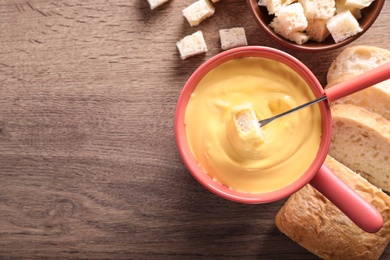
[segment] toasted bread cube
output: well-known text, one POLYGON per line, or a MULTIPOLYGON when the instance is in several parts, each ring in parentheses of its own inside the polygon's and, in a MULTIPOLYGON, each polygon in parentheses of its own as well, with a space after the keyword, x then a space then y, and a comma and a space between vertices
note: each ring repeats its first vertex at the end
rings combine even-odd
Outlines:
POLYGON ((287 6, 294 2, 296 2, 296 0, 263 0, 263 1, 267 7, 269 14, 278 14, 279 10, 283 7, 287 6))
POLYGON ((234 106, 231 110, 231 117, 230 124, 228 124, 228 137, 231 144, 237 148, 246 150, 254 144, 264 141, 264 137, 262 129, 260 127, 255 111, 250 103, 246 103, 246 104, 234 106))
POLYGON ((221 1, 219 0, 210 0, 214 3, 221 1))
POLYGON ((311 40, 318 42, 323 42, 330 34, 329 30, 327 28, 326 23, 327 25, 327 20, 323 19, 308 19, 308 26, 307 26, 305 31, 308 36, 309 36, 311 40))
POLYGON ((335 0, 299 0, 299 1, 302 5, 305 11, 305 15, 307 19, 328 19, 334 16, 336 10, 335 5, 335 0))
POLYGON ((182 11, 183 15, 192 27, 195 26, 199 25, 202 21, 211 16, 214 14, 215 10, 214 6, 207 0, 199 0, 187 7, 182 11))
POLYGON ((299 3, 294 3, 292 4, 281 8, 277 17, 278 20, 280 24, 283 28, 286 34, 290 34, 293 32, 302 31, 307 27, 308 23, 308 22, 305 16, 303 6, 299 3))
POLYGON ((267 5, 267 0, 259 0, 258 3, 259 6, 263 6, 266 7, 267 5))
POLYGON ((179 41, 177 43, 177 47, 180 53, 180 55, 183 60, 189 57, 199 54, 204 53, 208 51, 207 46, 204 39, 202 31, 198 31, 190 35, 186 36, 179 41))
POLYGON ((347 5, 346 4, 347 0, 335 0, 336 6, 336 13, 340 13, 348 10, 352 13, 357 20, 361 18, 361 12, 360 8, 355 7, 347 5))
POLYGON ((340 13, 329 19, 327 23, 327 27, 334 40, 336 43, 344 40, 352 36, 353 36, 362 31, 362 29, 359 25, 358 21, 356 19, 352 14, 350 11, 345 11, 341 13, 340 13))
POLYGON ((374 0, 346 0, 346 5, 351 7, 355 7, 361 9, 362 9, 369 6, 374 0))
POLYGON ((269 26, 274 29, 275 32, 284 38, 294 42, 300 45, 304 44, 305 43, 309 40, 309 36, 302 32, 296 31, 298 32, 293 32, 289 34, 286 33, 283 28, 280 24, 279 20, 275 17, 269 26))
POLYGON ((244 28, 240 27, 236 27, 238 28, 223 29, 219 30, 221 45, 221 49, 225 50, 240 46, 244 46, 248 45, 246 36, 244 28))
POLYGON ((151 9, 154 9, 163 4, 169 1, 170 0, 147 0, 149 4, 151 9))

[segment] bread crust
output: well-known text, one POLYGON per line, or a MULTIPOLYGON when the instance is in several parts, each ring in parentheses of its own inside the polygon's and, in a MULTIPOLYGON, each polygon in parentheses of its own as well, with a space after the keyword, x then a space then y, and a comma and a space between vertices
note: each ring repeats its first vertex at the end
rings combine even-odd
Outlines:
POLYGON ((384 224, 382 229, 374 234, 364 232, 359 228, 335 206, 309 184, 291 196, 276 216, 276 225, 279 230, 311 252, 324 259, 362 259, 366 260, 373 259, 378 259, 385 249, 389 242, 390 238, 390 197, 348 168, 329 156, 324 163, 348 185, 369 202, 381 213, 384 219, 384 224))

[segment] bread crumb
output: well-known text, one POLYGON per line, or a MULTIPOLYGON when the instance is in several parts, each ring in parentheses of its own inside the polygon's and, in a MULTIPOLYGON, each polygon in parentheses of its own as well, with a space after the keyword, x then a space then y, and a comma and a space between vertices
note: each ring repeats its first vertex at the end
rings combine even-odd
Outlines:
POLYGON ((244 46, 248 45, 246 36, 245 31, 245 29, 241 27, 235 27, 237 28, 223 29, 219 30, 220 37, 221 43, 221 48, 224 50, 230 49, 235 47, 244 46))
POLYGON ((198 31, 190 35, 186 36, 176 43, 178 49, 180 53, 180 55, 183 60, 189 57, 203 53, 207 52, 208 51, 206 43, 204 39, 202 31, 198 31))

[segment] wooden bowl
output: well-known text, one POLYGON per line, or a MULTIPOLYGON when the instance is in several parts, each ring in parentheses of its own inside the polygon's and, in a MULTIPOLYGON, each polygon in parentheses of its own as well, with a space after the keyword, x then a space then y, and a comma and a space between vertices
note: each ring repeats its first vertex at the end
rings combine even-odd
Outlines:
POLYGON ((295 43, 284 38, 275 32, 269 25, 273 19, 275 15, 269 15, 266 7, 260 7, 258 4, 258 0, 247 0, 250 9, 256 21, 266 34, 274 40, 282 45, 295 50, 310 52, 314 52, 330 50, 338 48, 348 44, 352 42, 357 39, 367 31, 375 21, 380 13, 385 2, 385 0, 376 0, 368 7, 361 10, 362 17, 358 20, 360 26, 363 30, 359 33, 342 41, 337 43, 333 40, 332 36, 328 36, 326 40, 320 43, 312 41, 309 41, 301 45, 295 43))

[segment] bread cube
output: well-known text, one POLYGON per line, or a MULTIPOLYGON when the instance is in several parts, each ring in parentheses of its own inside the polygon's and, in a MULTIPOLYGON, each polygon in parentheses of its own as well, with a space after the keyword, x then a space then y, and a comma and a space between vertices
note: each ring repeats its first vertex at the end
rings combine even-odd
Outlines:
POLYGON ((190 35, 186 36, 176 43, 178 49, 180 53, 180 55, 183 60, 189 57, 199 54, 204 53, 208 51, 207 46, 204 39, 202 31, 198 31, 190 35))
POLYGON ((277 14, 281 8, 289 5, 294 2, 296 2, 296 0, 263 0, 263 1, 267 7, 269 14, 277 14))
POLYGON ((361 9, 362 9, 369 6, 374 0, 346 0, 346 5, 351 7, 355 7, 361 9))
POLYGON ((170 1, 168 0, 147 0, 149 4, 151 9, 154 9, 166 2, 170 1))
POLYGON ((335 0, 299 0, 299 3, 301 3, 305 11, 305 15, 307 19, 328 19, 334 16, 336 10, 335 5, 335 0))
POLYGON ((327 20, 323 19, 308 19, 308 26, 307 26, 305 31, 308 36, 309 36, 311 40, 318 42, 322 42, 328 37, 330 33, 326 26, 327 22, 327 20))
POLYGON ((259 0, 258 3, 259 6, 263 6, 266 7, 267 5, 267 0, 259 0))
POLYGON ((347 0, 335 0, 336 8, 336 13, 340 13, 348 10, 353 14, 356 19, 360 19, 361 17, 361 11, 359 8, 347 5, 346 4, 347 0))
POLYGON ((263 132, 260 126, 254 110, 250 103, 246 103, 246 104, 234 106, 231 110, 231 117, 227 128, 229 141, 236 149, 243 150, 250 150, 252 146, 260 142, 264 141, 264 137, 263 132))
POLYGON ((294 42, 300 45, 304 44, 305 43, 309 40, 309 35, 308 37, 305 33, 297 31, 298 32, 293 32, 289 34, 286 33, 284 29, 280 24, 279 20, 275 17, 269 26, 274 29, 275 32, 280 35, 284 38, 294 42))
POLYGON ((221 49, 225 50, 240 46, 244 46, 248 45, 246 36, 244 28, 240 27, 236 27, 238 28, 223 29, 219 30, 221 45, 221 49))
POLYGON ((214 3, 221 1, 219 0, 210 0, 214 3))
POLYGON ((352 36, 353 36, 362 31, 362 29, 359 24, 355 17, 354 17, 350 11, 345 11, 341 13, 340 13, 329 19, 327 23, 327 27, 334 40, 336 43, 344 40, 352 36))
POLYGON ((277 18, 280 24, 283 28, 286 34, 289 34, 293 32, 302 31, 307 27, 308 23, 308 22, 305 16, 303 6, 299 3, 294 3, 292 4, 281 8, 279 11, 277 18))
POLYGON ((199 0, 187 7, 182 11, 183 15, 189 23, 191 27, 199 25, 202 21, 211 16, 214 14, 215 10, 214 6, 207 0, 199 0))

